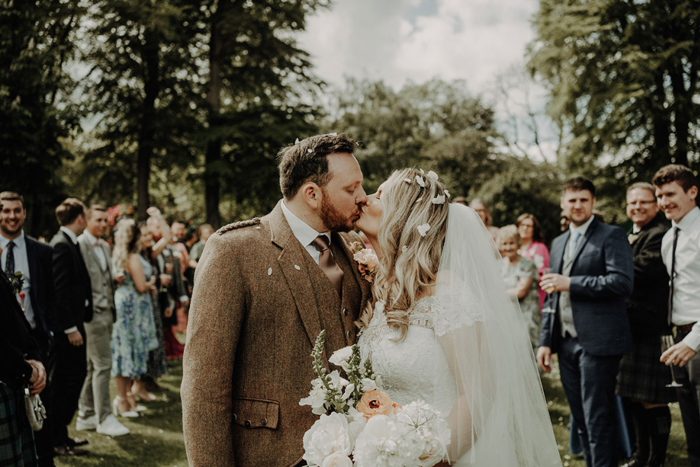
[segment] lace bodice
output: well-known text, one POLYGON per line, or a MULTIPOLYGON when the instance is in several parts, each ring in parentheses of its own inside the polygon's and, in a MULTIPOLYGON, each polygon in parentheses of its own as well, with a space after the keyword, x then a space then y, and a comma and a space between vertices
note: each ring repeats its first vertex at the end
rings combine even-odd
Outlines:
POLYGON ((457 396, 456 386, 453 375, 439 341, 438 337, 457 324, 445 316, 439 304, 439 298, 430 296, 417 301, 409 314, 409 329, 404 339, 400 341, 394 340, 400 335, 400 331, 388 326, 381 302, 377 305, 371 321, 358 340, 363 358, 370 358, 375 372, 381 376, 384 389, 394 401, 404 405, 416 400, 423 400, 431 404, 447 418, 457 396))

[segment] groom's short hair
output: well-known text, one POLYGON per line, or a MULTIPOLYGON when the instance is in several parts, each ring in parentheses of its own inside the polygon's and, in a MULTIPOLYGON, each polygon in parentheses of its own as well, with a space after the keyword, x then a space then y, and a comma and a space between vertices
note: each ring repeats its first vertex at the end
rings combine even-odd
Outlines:
POLYGON ((329 172, 327 156, 334 153, 353 153, 356 143, 345 134, 335 134, 318 135, 310 137, 281 149, 278 155, 279 163, 280 185, 283 196, 287 199, 293 198, 304 184, 309 181, 316 183, 320 187, 325 187, 332 177, 329 172))

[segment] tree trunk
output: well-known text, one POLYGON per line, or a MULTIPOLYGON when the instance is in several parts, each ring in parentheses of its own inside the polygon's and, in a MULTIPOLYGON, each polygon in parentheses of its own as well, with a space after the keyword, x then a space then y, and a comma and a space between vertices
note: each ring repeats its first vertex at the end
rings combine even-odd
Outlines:
POLYGON ((678 64, 672 68, 670 73, 674 99, 672 109, 674 113, 674 122, 676 141, 676 147, 673 156, 675 164, 688 166, 689 127, 692 116, 692 106, 691 97, 685 86, 685 80, 683 74, 682 65, 678 64))
POLYGON ((147 28, 144 34, 144 45, 142 53, 142 57, 144 68, 144 86, 145 96, 142 109, 140 127, 138 137, 137 168, 137 215, 140 220, 145 220, 147 216, 146 211, 149 205, 149 181, 151 169, 151 158, 155 149, 155 129, 156 115, 155 102, 160 90, 159 75, 159 42, 157 33, 147 28))
MULTIPOLYGON (((217 137, 208 141, 205 156, 205 169, 204 174, 206 217, 208 223, 218 228, 221 224, 221 218, 219 209, 220 197, 220 180, 218 172, 221 156, 221 139, 217 137)), ((219 120, 221 83, 220 64, 223 39, 221 35, 219 22, 221 16, 217 10, 212 16, 210 44, 210 79, 207 99, 209 106, 208 122, 211 131, 220 124, 219 120)))
POLYGON ((671 163, 670 148, 670 119, 669 110, 665 108, 666 96, 666 90, 664 86, 664 73, 662 69, 655 77, 655 88, 651 96, 651 107, 654 111, 651 117, 653 130, 655 159, 662 161, 663 165, 671 163))

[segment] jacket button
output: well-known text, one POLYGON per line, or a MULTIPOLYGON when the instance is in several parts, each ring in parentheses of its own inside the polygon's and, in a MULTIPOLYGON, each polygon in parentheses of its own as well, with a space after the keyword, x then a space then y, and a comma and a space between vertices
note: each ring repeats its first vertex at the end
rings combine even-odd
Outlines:
POLYGON ((346 334, 348 339, 352 339, 352 333, 349 329, 347 332, 346 330, 346 334))
POLYGON ((246 420, 244 423, 247 428, 250 428, 252 426, 252 422, 250 420, 246 420))
POLYGON ((342 312, 343 316, 347 316, 348 312, 346 308, 343 308, 342 312))
POLYGON ((233 416, 234 421, 237 421, 237 414, 234 413, 233 416))
POLYGON ((268 422, 267 418, 263 418, 261 421, 261 424, 264 426, 266 426, 268 422))

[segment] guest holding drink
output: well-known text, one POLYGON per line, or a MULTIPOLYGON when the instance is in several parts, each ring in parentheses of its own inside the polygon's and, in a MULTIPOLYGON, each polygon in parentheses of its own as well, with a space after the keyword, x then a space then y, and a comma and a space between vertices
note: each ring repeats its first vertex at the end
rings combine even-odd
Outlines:
POLYGON ((520 255, 519 250, 522 246, 522 240, 515 225, 509 225, 499 229, 497 237, 497 246, 504 259, 502 275, 510 297, 519 302, 520 307, 533 348, 538 346, 541 320, 540 309, 538 303, 538 272, 533 260, 520 255))
POLYGON ((664 235, 661 248, 663 261, 670 276, 670 288, 667 324, 674 326, 676 333, 676 343, 662 354, 661 361, 669 365, 674 365, 675 377, 682 386, 679 390, 679 402, 686 435, 688 454, 691 467, 700 467, 700 357, 698 353, 700 346, 700 210, 697 206, 698 182, 692 171, 687 167, 679 165, 668 165, 659 170, 652 181, 660 208, 668 219, 672 221, 672 228, 664 235))
POLYGON ((666 386, 671 382, 671 371, 660 363, 661 347, 660 336, 670 334, 667 318, 668 285, 669 279, 661 257, 662 240, 669 227, 667 222, 658 216, 659 210, 652 184, 640 182, 630 186, 627 191, 626 213, 634 225, 627 236, 633 250, 634 270, 634 292, 627 300, 627 312, 633 339, 634 351, 622 357, 618 377, 617 394, 623 398, 626 410, 635 427, 635 443, 632 458, 624 467, 661 467, 665 460, 671 424, 671 416, 667 403, 677 401, 676 391, 666 386))
MULTIPOLYGON (((522 256, 533 260, 538 270, 538 283, 544 273, 545 269, 549 269, 549 252, 544 242, 544 238, 542 232, 541 227, 534 215, 528 213, 524 213, 517 218, 516 225, 523 244, 520 250, 522 256)), ((541 310, 543 305, 546 292, 538 287, 539 306, 541 310)))

